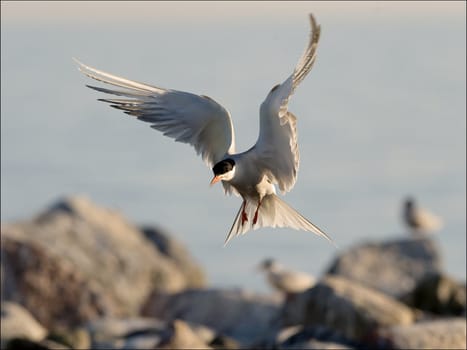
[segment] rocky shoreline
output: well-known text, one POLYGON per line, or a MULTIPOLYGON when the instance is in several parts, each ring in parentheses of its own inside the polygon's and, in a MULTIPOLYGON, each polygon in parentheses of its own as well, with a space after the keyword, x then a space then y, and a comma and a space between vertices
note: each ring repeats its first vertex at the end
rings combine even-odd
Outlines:
POLYGON ((322 277, 312 288, 284 299, 271 295, 263 295, 240 289, 222 289, 208 285, 202 268, 179 241, 154 227, 137 227, 117 212, 100 207, 83 197, 70 197, 59 201, 34 218, 16 223, 1 223, 1 282, 2 300, 1 349, 238 349, 243 348, 266 349, 466 349, 466 282, 453 279, 443 270, 440 249, 429 237, 380 242, 362 242, 336 256, 322 277))

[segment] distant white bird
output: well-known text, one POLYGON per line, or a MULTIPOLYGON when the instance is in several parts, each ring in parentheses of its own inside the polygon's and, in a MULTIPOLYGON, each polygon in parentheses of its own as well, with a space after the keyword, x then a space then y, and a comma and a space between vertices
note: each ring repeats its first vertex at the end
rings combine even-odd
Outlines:
POLYGON ((414 199, 409 197, 405 199, 403 210, 403 218, 405 223, 411 230, 414 235, 424 234, 440 230, 442 227, 443 223, 440 217, 437 216, 424 209, 417 207, 414 199))
MULTIPOLYGON (((242 196, 243 202, 225 242, 226 243, 233 237, 261 227, 289 227, 313 232, 320 236, 330 239, 324 232, 280 199, 276 194, 275 184, 283 194, 292 189, 296 181, 299 159, 299 152, 297 143, 296 118, 287 108, 289 99, 299 84, 306 76, 315 62, 317 46, 320 36, 320 27, 310 13, 311 31, 310 39, 306 49, 293 72, 284 82, 273 87, 260 107, 260 128, 258 140, 254 146, 242 153, 235 153, 234 130, 229 112, 210 97, 158 87, 121 78, 85 65, 77 61, 80 70, 90 78, 121 88, 116 90, 87 85, 96 91, 123 97, 112 99, 98 99, 142 121, 152 123, 151 127, 178 141, 192 145, 214 172, 211 185, 221 181, 227 195, 233 193, 242 196)), ((189 174, 189 168, 180 170, 189 174)))
POLYGON ((312 276, 303 272, 290 270, 285 267, 273 259, 266 259, 260 264, 259 268, 264 272, 270 285, 277 290, 287 295, 302 292, 312 287, 315 283, 315 278, 312 276))

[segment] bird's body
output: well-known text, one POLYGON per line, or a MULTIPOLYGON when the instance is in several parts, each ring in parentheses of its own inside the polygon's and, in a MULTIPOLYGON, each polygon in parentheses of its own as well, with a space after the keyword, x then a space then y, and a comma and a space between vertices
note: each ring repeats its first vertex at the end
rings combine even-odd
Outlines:
POLYGON ((178 141, 192 145, 205 162, 213 169, 214 177, 211 184, 221 181, 227 194, 237 194, 243 198, 242 206, 226 239, 226 243, 232 237, 260 227, 288 227, 310 231, 325 238, 330 239, 325 233, 281 200, 276 194, 276 185, 282 193, 289 191, 295 184, 299 162, 299 154, 297 142, 296 118, 287 108, 289 98, 310 70, 316 58, 316 50, 320 35, 320 28, 311 14, 310 16, 312 29, 309 44, 292 74, 283 83, 273 87, 260 107, 260 131, 256 144, 245 152, 237 153, 235 149, 234 129, 229 112, 210 97, 158 87, 125 79, 93 68, 78 62, 80 70, 89 77, 120 88, 116 90, 92 86, 87 86, 101 92, 123 97, 112 99, 99 99, 140 120, 151 123, 151 127, 178 141))
POLYGON ((234 178, 228 182, 224 181, 222 182, 227 186, 232 186, 242 197, 257 201, 267 195, 276 193, 274 185, 271 182, 264 171, 258 171, 258 168, 252 167, 251 164, 259 164, 259 157, 255 148, 253 148, 246 152, 230 156, 235 162, 236 169, 234 178))
POLYGON ((275 289, 286 295, 298 293, 302 292, 314 286, 315 282, 315 277, 300 271, 296 271, 288 269, 274 260, 270 259, 267 259, 261 263, 260 267, 266 274, 267 279, 270 285, 275 289))
POLYGON ((430 212, 425 209, 416 206, 415 201, 411 198, 407 198, 404 203, 403 212, 403 216, 404 222, 411 231, 414 236, 417 236, 421 234, 425 234, 440 230, 442 226, 442 219, 430 212))

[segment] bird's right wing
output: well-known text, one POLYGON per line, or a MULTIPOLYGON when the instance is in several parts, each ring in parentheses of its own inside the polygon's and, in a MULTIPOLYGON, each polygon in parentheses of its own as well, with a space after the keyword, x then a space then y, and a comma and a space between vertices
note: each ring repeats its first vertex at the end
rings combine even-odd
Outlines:
POLYGON ((310 22, 311 30, 308 44, 293 72, 283 83, 273 87, 264 101, 261 105, 260 112, 260 133, 255 148, 259 155, 259 159, 258 163, 262 166, 268 176, 273 182, 278 185, 281 192, 287 192, 295 185, 299 163, 299 150, 297 140, 296 119, 295 115, 288 110, 288 104, 290 97, 299 85, 310 71, 316 59, 318 42, 319 42, 321 30, 313 15, 310 14, 310 22))
POLYGON ((85 65, 75 59, 79 66, 79 70, 91 78, 123 89, 116 90, 86 85, 97 91, 122 97, 124 98, 98 99, 109 104, 113 107, 122 110, 126 113, 138 119, 152 124, 151 127, 160 131, 165 135, 175 139, 175 141, 186 143, 192 145, 205 162, 211 167, 222 159, 227 154, 235 153, 234 131, 230 115, 225 108, 209 97, 197 95, 191 93, 161 88, 121 78, 85 65))

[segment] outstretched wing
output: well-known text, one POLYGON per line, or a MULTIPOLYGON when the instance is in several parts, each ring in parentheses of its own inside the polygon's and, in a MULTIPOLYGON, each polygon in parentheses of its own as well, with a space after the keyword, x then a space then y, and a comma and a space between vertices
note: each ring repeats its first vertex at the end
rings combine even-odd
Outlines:
POLYGON ((223 158, 227 154, 235 153, 234 132, 229 112, 214 100, 206 96, 201 96, 191 93, 161 88, 121 78, 85 65, 75 59, 79 66, 79 70, 89 77, 102 82, 121 88, 117 90, 87 85, 90 88, 105 93, 123 97, 119 98, 99 99, 101 101, 109 103, 112 107, 122 110, 127 114, 135 117, 140 120, 151 123, 151 127, 160 131, 165 135, 175 139, 175 141, 186 143, 192 145, 205 162, 211 167, 223 158))
POLYGON ((316 22, 313 16, 310 13, 311 30, 310 39, 307 47, 292 74, 281 84, 274 86, 260 107, 260 130, 258 139, 255 148, 257 152, 263 168, 270 179, 279 186, 280 192, 287 192, 294 186, 296 179, 299 162, 299 151, 297 141, 296 122, 296 118, 292 113, 288 111, 288 102, 291 95, 310 70, 316 58, 316 52, 318 43, 320 36, 320 27, 316 22))

